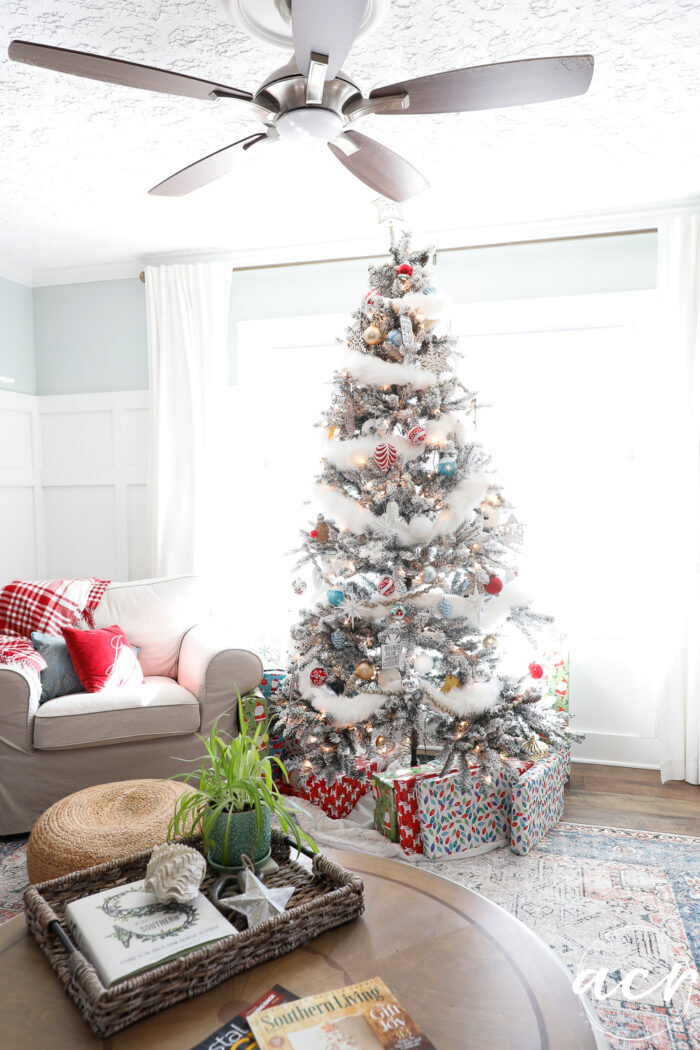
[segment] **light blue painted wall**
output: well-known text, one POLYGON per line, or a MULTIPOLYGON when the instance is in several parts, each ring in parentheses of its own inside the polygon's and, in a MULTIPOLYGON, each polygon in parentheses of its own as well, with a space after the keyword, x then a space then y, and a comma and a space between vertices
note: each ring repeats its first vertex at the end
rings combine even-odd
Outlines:
MULTIPOLYGON (((137 279, 36 288, 34 298, 38 392, 42 394, 77 393, 147 389, 148 379, 144 285, 137 279)), ((439 255, 435 277, 437 287, 456 303, 648 289, 656 286, 656 235, 652 233, 443 252, 439 255)), ((342 262, 284 266, 233 272, 231 301, 230 372, 233 381, 236 373, 236 321, 245 320, 353 311, 366 284, 368 259, 342 262)))
POLYGON ((37 393, 42 394, 59 394, 140 390, 148 388, 147 345, 144 284, 136 278, 120 280, 44 287, 34 289, 34 313, 37 369, 37 393))
POLYGON ((5 383, 0 380, 0 390, 4 390, 32 394, 36 393, 36 368, 34 342, 32 295, 32 289, 14 281, 0 277, 0 377, 8 377, 14 379, 14 383, 5 383))

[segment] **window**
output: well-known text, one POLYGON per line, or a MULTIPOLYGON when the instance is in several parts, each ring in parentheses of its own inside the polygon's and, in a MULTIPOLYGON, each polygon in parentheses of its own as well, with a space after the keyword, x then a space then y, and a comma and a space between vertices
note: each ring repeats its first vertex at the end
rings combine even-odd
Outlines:
MULTIPOLYGON (((658 538, 649 493, 655 491, 652 442, 648 425, 656 410, 648 334, 656 297, 652 292, 629 292, 465 305, 452 308, 453 330, 460 338, 462 379, 485 406, 477 412, 476 438, 492 453, 497 476, 525 529, 525 552, 520 566, 538 610, 553 613, 568 636, 566 646, 572 653, 572 706, 577 728, 590 735, 582 750, 602 758, 624 757, 627 741, 646 740, 651 763, 654 723, 650 683, 644 673, 645 618, 654 581, 645 567, 658 538)), ((342 359, 341 337, 350 318, 338 314, 238 323, 238 382, 233 389, 234 449, 230 467, 235 509, 230 518, 235 557, 238 630, 251 623, 264 625, 266 660, 277 664, 285 647, 287 630, 302 599, 295 598, 291 589, 295 559, 283 553, 299 544, 299 530, 311 528, 317 512, 312 496, 324 430, 313 427, 331 398, 333 372, 342 359)), ((262 648, 259 634, 249 642, 262 648)))

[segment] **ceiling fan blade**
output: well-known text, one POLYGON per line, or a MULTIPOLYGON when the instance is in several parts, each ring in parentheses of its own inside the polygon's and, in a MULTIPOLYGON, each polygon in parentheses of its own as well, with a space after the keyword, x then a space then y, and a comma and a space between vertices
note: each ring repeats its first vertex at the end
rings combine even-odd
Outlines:
POLYGON ((292 27, 297 68, 302 75, 308 75, 312 53, 328 57, 326 80, 334 79, 352 46, 360 27, 368 0, 292 0, 292 27))
POLYGON ((253 134, 213 153, 189 165, 150 189, 148 194, 163 196, 183 196, 210 183, 231 172, 237 165, 240 155, 239 149, 246 150, 263 140, 275 141, 277 136, 269 136, 263 132, 253 134))
MULTIPOLYGON (((385 113, 406 114, 460 112, 513 106, 564 98, 585 93, 590 85, 595 61, 589 54, 513 61, 472 67, 436 74, 379 87, 370 92, 370 100, 388 99, 403 92, 408 93, 408 104, 403 108, 387 108, 385 113)), ((382 113, 382 108, 375 108, 374 112, 382 113)))
POLYGON ((398 202, 403 201, 429 188, 429 184, 423 175, 407 161, 375 140, 355 131, 346 131, 328 144, 332 152, 350 172, 381 195, 398 202))
POLYGON ((253 94, 229 86, 153 67, 79 51, 16 40, 9 45, 9 57, 14 61, 104 82, 194 98, 209 99, 220 97, 229 97, 248 102, 253 102, 253 94))

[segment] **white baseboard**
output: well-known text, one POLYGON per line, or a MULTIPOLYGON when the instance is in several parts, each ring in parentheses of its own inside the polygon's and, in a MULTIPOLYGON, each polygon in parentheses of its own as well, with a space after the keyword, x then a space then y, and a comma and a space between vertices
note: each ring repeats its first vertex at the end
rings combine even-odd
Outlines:
POLYGON ((625 761, 595 758, 585 757, 579 757, 572 754, 572 761, 577 763, 632 768, 660 770, 659 764, 653 764, 630 761, 625 761))

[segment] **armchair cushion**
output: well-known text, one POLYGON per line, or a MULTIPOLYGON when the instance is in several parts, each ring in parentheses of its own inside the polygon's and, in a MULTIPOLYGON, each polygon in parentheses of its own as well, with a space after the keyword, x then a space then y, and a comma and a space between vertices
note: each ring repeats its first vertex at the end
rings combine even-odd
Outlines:
POLYGON ((96 746, 190 733, 198 730, 200 719, 200 708, 196 697, 171 679, 155 676, 146 679, 142 686, 109 688, 95 694, 83 693, 60 697, 40 707, 34 719, 33 745, 40 750, 56 750, 96 746))
POLYGON ((195 576, 183 576, 172 578, 109 584, 94 613, 94 622, 96 629, 119 624, 131 644, 142 647, 139 659, 145 677, 157 675, 176 678, 181 641, 186 631, 206 617, 206 608, 200 584, 195 576))
POLYGON ((46 666, 40 673, 42 690, 39 702, 43 703, 57 697, 69 694, 83 692, 84 688, 71 659, 65 639, 61 636, 50 635, 40 632, 32 632, 31 638, 34 649, 45 660, 46 666))
POLYGON ((137 657, 119 626, 113 625, 107 628, 84 631, 68 628, 62 630, 73 664, 84 689, 92 693, 102 692, 106 689, 118 687, 137 686, 143 684, 144 677, 137 657))

